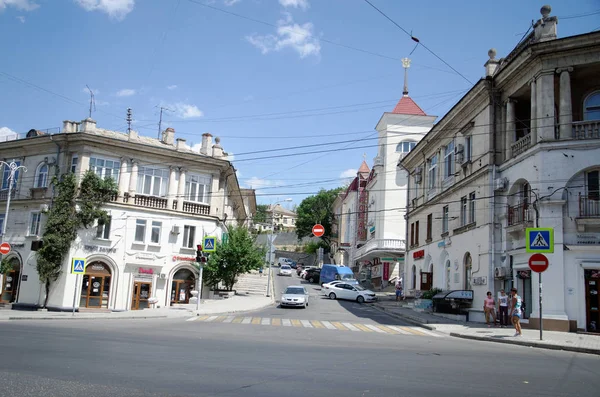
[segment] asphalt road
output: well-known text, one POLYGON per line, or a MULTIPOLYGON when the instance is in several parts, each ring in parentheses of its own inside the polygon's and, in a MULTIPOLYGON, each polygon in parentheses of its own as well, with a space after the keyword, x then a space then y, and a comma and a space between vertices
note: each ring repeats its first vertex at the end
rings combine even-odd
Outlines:
MULTIPOLYGON (((429 335, 400 334, 291 326, 257 323, 225 323, 225 315, 213 321, 189 321, 185 319, 8 321, 0 322, 0 396, 114 396, 445 396, 599 396, 600 382, 597 356, 456 339, 429 335)), ((305 319, 304 323, 316 321, 380 325, 378 316, 363 314, 349 302, 318 300, 307 309, 268 309, 242 316, 253 319, 274 318, 276 312, 289 319, 305 319)), ((275 280, 285 285, 296 280, 275 280)))

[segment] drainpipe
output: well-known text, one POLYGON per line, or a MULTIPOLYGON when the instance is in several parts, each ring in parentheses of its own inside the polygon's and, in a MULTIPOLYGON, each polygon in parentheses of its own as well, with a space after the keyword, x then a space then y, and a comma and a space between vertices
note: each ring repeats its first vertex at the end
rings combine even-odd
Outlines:
POLYGON ((490 209, 489 213, 490 219, 490 240, 491 244, 490 249, 490 256, 488 274, 488 290, 493 292, 495 296, 494 281, 495 249, 495 190, 496 168, 496 153, 497 117, 496 94, 494 86, 494 81, 492 76, 488 77, 490 103, 491 109, 491 119, 492 135, 491 144, 492 164, 490 190, 490 209))

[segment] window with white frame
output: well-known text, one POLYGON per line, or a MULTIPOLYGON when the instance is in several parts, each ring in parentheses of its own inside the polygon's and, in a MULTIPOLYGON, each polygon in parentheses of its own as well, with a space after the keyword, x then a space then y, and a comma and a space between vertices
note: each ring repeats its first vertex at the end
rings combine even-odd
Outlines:
POLYGON ((452 177, 454 174, 455 161, 454 160, 454 143, 452 140, 444 149, 444 177, 447 178, 452 177))
MULTIPOLYGON (((4 164, 3 170, 3 174, 2 185, 1 190, 5 190, 9 188, 9 180, 11 171, 10 168, 5 165, 4 164)), ((14 175, 13 181, 12 185, 15 186, 18 181, 19 172, 21 171, 17 170, 14 175)), ((14 161, 17 167, 21 165, 21 161, 14 161)))
POLYGON ((108 159, 97 157, 90 157, 89 169, 96 173, 100 177, 104 179, 111 178, 117 183, 119 179, 120 165, 121 165, 120 161, 108 159))
POLYGON ((469 220, 468 218, 469 223, 474 223, 476 219, 476 212, 475 214, 476 208, 476 193, 472 191, 469 195, 469 220))
POLYGON ((185 200, 194 202, 207 203, 209 202, 209 195, 211 180, 211 176, 193 175, 189 175, 186 177, 185 190, 185 200))
POLYGON ((403 153, 408 153, 416 146, 416 142, 412 141, 403 141, 398 144, 396 148, 396 152, 403 153))
POLYGON ((162 226, 162 222, 156 221, 152 221, 151 235, 150 242, 153 244, 160 244, 160 238, 162 226))
POLYGON ((465 196, 464 195, 461 199, 460 218, 461 222, 461 226, 463 226, 467 224, 467 216, 468 212, 467 211, 467 197, 465 196))
POLYGON ((96 238, 100 239, 104 239, 108 240, 110 238, 111 222, 111 217, 107 217, 109 218, 104 222, 103 223, 99 222, 97 228, 96 238))
POLYGON ((39 212, 31 212, 30 217, 29 227, 29 231, 28 235, 33 236, 38 236, 40 235, 41 213, 39 212))
POLYGON ((435 155, 429 160, 428 175, 428 185, 430 190, 435 188, 436 186, 436 181, 438 157, 439 156, 435 155))
POLYGON ((446 233, 448 232, 449 222, 449 206, 444 206, 442 212, 443 213, 442 220, 442 233, 446 233))
POLYGON ((2 235, 3 229, 4 228, 5 214, 0 214, 0 235, 2 235))
POLYGON ((473 149, 473 138, 472 136, 468 136, 466 137, 465 138, 465 161, 472 161, 473 149))
POLYGON ((585 99, 584 104, 584 120, 600 120, 600 91, 596 91, 591 94, 585 99))
POLYGON ((159 197, 165 197, 167 193, 169 177, 169 170, 167 169, 144 167, 139 167, 138 174, 137 193, 159 197))
POLYGON ((45 163, 41 163, 38 167, 36 171, 36 174, 35 179, 34 188, 46 188, 48 185, 48 174, 49 168, 47 164, 45 163))
POLYGON ((137 219, 136 222, 135 234, 134 241, 140 243, 144 243, 145 241, 146 229, 146 220, 142 219, 137 219))
POLYGON ((194 226, 184 225, 183 243, 183 247, 188 248, 194 248, 195 235, 196 227, 194 226))
POLYGON ((70 169, 71 173, 75 173, 77 169, 78 161, 78 154, 77 156, 76 154, 72 156, 71 163, 71 167, 70 169))

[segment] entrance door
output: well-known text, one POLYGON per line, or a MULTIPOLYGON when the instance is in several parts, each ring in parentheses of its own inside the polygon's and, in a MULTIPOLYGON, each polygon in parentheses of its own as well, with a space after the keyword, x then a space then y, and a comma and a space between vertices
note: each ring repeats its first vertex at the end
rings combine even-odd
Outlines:
POLYGON ((180 269, 174 274, 171 289, 171 305, 176 304, 188 304, 191 296, 190 292, 194 290, 196 282, 194 273, 188 269, 180 269))
POLYGON ((430 290, 432 286, 432 282, 433 274, 432 272, 422 272, 421 275, 421 283, 420 290, 422 291, 426 291, 430 290))
POLYGON ((131 310, 141 310, 149 307, 148 299, 150 298, 152 287, 152 282, 143 282, 135 281, 134 286, 132 300, 131 310))
POLYGON ((109 267, 101 262, 94 262, 86 266, 86 272, 83 277, 79 307, 86 308, 108 308, 109 296, 111 284, 111 275, 109 267))
POLYGON ((5 274, 3 278, 2 292, 0 296, 0 302, 7 303, 11 303, 15 301, 17 294, 20 275, 20 266, 18 260, 13 260, 14 258, 10 260, 13 264, 13 269, 5 274))
POLYGON ((600 333, 600 298, 599 294, 600 290, 599 286, 600 280, 600 270, 585 270, 585 288, 586 310, 586 330, 589 332, 593 332, 600 333))

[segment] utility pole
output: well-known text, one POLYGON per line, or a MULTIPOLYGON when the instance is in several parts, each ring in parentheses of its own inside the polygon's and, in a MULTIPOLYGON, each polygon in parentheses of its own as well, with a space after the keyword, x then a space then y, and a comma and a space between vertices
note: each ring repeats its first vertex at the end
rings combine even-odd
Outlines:
POLYGON ((132 110, 131 108, 127 108, 127 116, 126 120, 128 125, 128 134, 132 133, 131 132, 132 114, 132 110))
POLYGON ((161 137, 162 123, 162 118, 163 112, 164 110, 172 112, 174 111, 170 109, 165 107, 160 106, 160 116, 158 126, 158 135, 157 137, 160 141, 161 137))
POLYGON ((93 92, 87 84, 86 87, 89 90, 90 94, 90 100, 89 113, 88 117, 91 118, 92 116, 92 110, 95 111, 96 109, 95 101, 95 97, 93 92))

